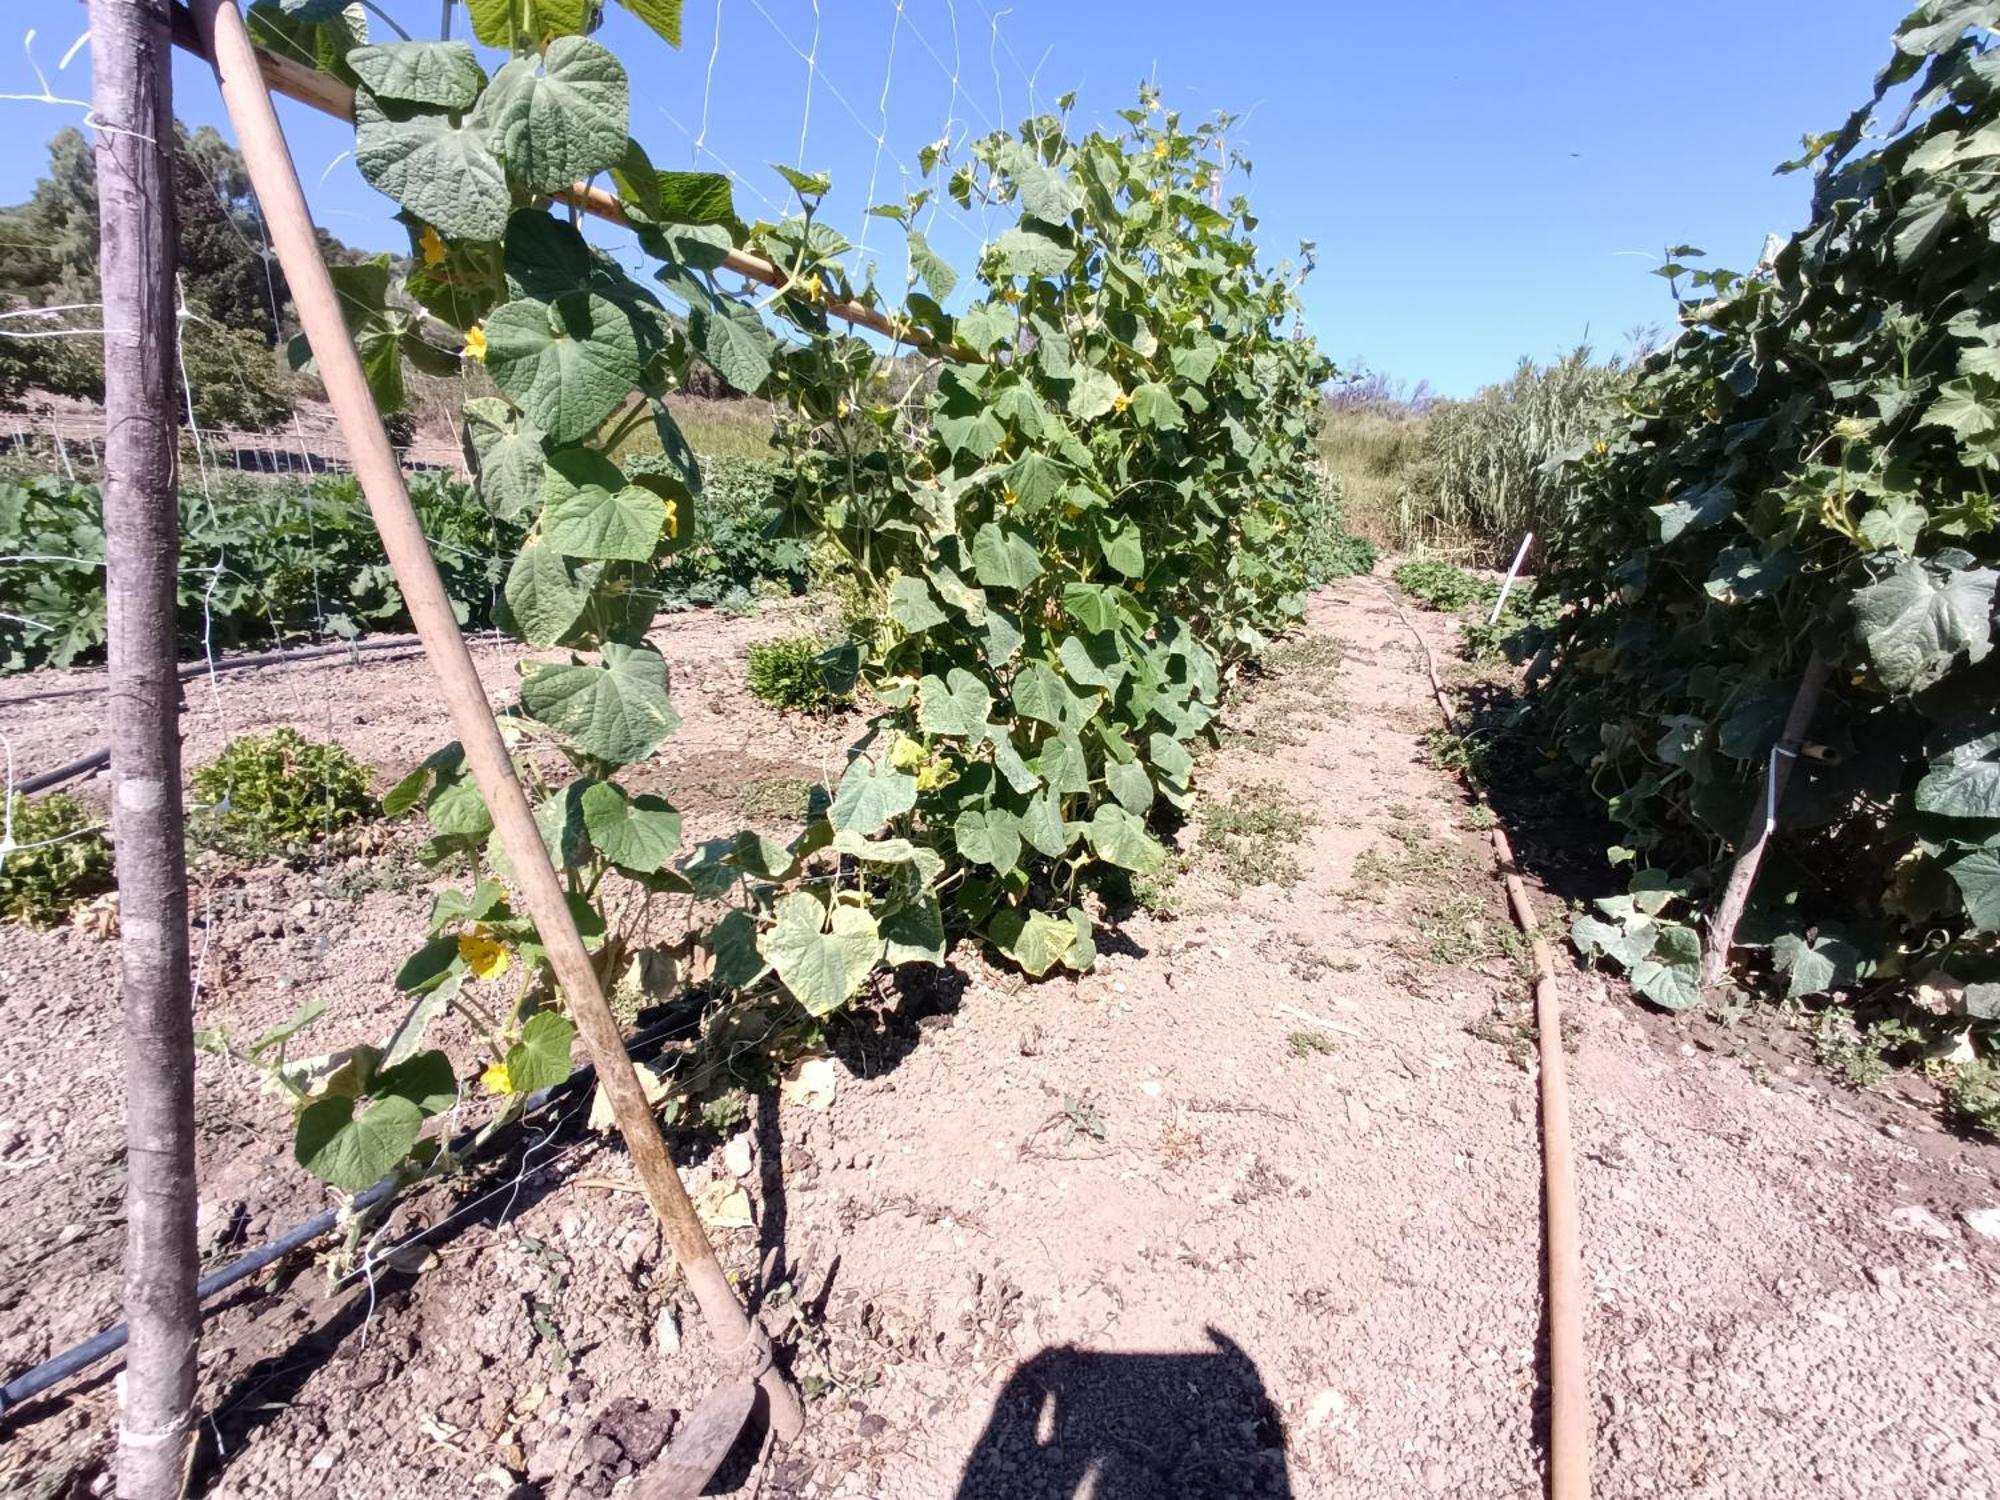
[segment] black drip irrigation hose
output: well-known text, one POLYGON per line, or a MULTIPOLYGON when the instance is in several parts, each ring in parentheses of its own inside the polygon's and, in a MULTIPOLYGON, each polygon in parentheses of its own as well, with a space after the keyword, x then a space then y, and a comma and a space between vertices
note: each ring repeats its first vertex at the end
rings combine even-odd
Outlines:
MULTIPOLYGON (((112 1355, 128 1342, 127 1325, 121 1321, 0 1386, 0 1417, 53 1386, 112 1355)), ((215 1296, 328 1233, 340 1221, 341 1209, 324 1211, 198 1282, 197 1299, 205 1305, 215 1296)), ((526 1120, 558 1099, 572 1095, 594 1079, 594 1066, 585 1064, 564 1081, 528 1096, 515 1124, 526 1120)), ((370 1209, 396 1194, 403 1180, 393 1173, 355 1196, 347 1207, 350 1214, 370 1209)), ((471 1150, 482 1127, 473 1127, 461 1133, 451 1144, 453 1155, 464 1156, 471 1150)), ((205 1318, 214 1310, 204 1305, 201 1316, 205 1318)))

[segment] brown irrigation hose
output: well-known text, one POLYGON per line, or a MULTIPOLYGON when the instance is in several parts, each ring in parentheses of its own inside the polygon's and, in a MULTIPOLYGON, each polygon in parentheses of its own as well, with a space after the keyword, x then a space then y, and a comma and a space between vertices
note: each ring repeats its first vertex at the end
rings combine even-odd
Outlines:
POLYGON ((749 1356, 767 1398, 771 1429, 789 1439, 804 1427, 799 1396, 771 1364, 768 1336, 747 1317, 718 1260, 675 1168, 543 844, 411 501, 319 249, 313 221, 253 45, 235 0, 197 0, 194 13, 205 53, 212 62, 249 179, 266 218, 273 247, 399 587, 438 680, 467 761, 512 867, 520 906, 534 922, 637 1170, 638 1179, 716 1341, 725 1354, 749 1356))
MULTIPOLYGON (((1544 1173, 1546 1289, 1551 1377, 1550 1500, 1588 1500, 1591 1474, 1591 1423, 1584 1338, 1585 1290, 1560 1003, 1552 954, 1544 938, 1504 828, 1495 823, 1491 841, 1515 922, 1531 940, 1539 1066, 1540 1110, 1544 1173)), ((1429 646, 1392 593, 1389 600, 1420 648, 1430 686, 1448 728, 1456 722, 1429 646)))

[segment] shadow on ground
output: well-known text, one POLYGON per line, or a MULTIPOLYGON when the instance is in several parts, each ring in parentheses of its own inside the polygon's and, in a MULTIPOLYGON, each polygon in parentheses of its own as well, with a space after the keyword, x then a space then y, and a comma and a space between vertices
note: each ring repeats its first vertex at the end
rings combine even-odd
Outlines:
POLYGON ((1254 1363, 1239 1346, 1211 1327, 1212 1350, 1188 1353, 1107 1353, 1064 1346, 1047 1349, 1018 1368, 996 1402, 992 1417, 965 1467, 956 1500, 1182 1500, 1292 1496, 1282 1421, 1254 1363))

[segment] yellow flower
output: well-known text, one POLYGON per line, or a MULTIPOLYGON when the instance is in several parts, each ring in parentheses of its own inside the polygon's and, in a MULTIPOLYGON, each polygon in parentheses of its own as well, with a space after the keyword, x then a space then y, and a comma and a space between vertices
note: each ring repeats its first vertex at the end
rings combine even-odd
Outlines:
POLYGON ((1163 190, 1159 189, 1154 189, 1150 194, 1150 201, 1156 205, 1164 203, 1165 194, 1163 190))
POLYGON ((1004 488, 1003 493, 1003 504, 1010 509, 1018 504, 1019 496, 1010 488, 1004 488))
POLYGON ((489 936, 483 927, 457 937, 458 955, 468 966, 477 979, 491 980, 505 973, 511 962, 511 955, 505 945, 489 936))
POLYGON ((801 289, 808 301, 818 302, 824 294, 823 281, 818 273, 812 273, 803 279, 799 284, 801 289))
POLYGON ((1113 398, 1112 405, 1113 410, 1120 413, 1124 412, 1130 405, 1130 397, 1122 392, 1113 398))
POLYGON ((484 363, 487 351, 487 341, 483 326, 475 325, 466 332, 463 352, 463 357, 484 363))
POLYGON ((1153 147, 1153 154, 1156 159, 1165 159, 1169 151, 1168 143, 1163 139, 1156 141, 1153 147))
POLYGON ((509 1071, 504 1061, 496 1061, 489 1064, 483 1071, 480 1077, 480 1083, 488 1093, 502 1096, 512 1094, 514 1091, 509 1071))
POLYGON ((844 397, 837 402, 836 413, 837 417, 844 418, 848 416, 851 410, 849 403, 844 397))
POLYGON ((1019 288, 1010 285, 1002 290, 1002 299, 1009 303, 1017 303, 1022 300, 1023 294, 1019 288))
POLYGON ((668 497, 665 501, 665 534, 670 539, 678 539, 679 530, 678 519, 678 502, 676 498, 668 497))
POLYGON ((435 266, 443 263, 446 258, 446 248, 436 229, 426 224, 419 241, 423 262, 427 266, 435 266))
POLYGON ((1146 588, 1145 580, 1141 579, 1133 584, 1133 591, 1139 593, 1144 593, 1146 588))

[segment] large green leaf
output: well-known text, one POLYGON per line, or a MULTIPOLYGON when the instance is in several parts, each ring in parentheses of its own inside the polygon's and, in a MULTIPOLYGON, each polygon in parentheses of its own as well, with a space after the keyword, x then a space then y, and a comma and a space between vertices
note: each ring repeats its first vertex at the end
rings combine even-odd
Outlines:
POLYGON ((678 726, 679 720, 669 701, 667 664, 651 647, 607 643, 601 648, 602 665, 529 662, 524 669, 521 693, 523 706, 531 716, 555 729, 594 758, 617 766, 644 760, 678 726))
POLYGON ((1165 853, 1163 847, 1147 831, 1142 821, 1117 803, 1099 804, 1086 828, 1086 836, 1094 852, 1107 863, 1141 874, 1156 874, 1164 867, 1165 853))
POLYGON ((505 520, 519 520, 541 503, 543 495, 545 452, 542 432, 513 412, 506 402, 494 397, 472 397, 463 403, 464 437, 477 477, 481 499, 493 514, 505 520))
POLYGON ((505 1061, 511 1092, 525 1096, 567 1081, 572 1071, 571 1056, 576 1027, 569 1019, 554 1011, 543 1011, 529 1018, 523 1027, 520 1039, 509 1049, 505 1061))
POLYGON ((1036 661, 1023 667, 1012 684, 1012 700, 1016 714, 1059 728, 1069 723, 1076 714, 1077 704, 1076 696, 1058 674, 1045 663, 1036 661))
POLYGON ((309 1103, 298 1118, 295 1136, 295 1159, 311 1173, 342 1191, 358 1192, 369 1187, 400 1165, 422 1134, 424 1116, 416 1104, 396 1094, 374 1101, 356 1114, 352 1098, 335 1094, 309 1103))
POLYGON ((497 385, 553 443, 568 444, 587 437, 628 398, 638 381, 641 365, 637 334, 629 315, 607 299, 594 294, 571 294, 552 304, 529 298, 516 299, 497 308, 487 323, 487 367, 497 385))
POLYGON ((503 66, 481 98, 475 118, 486 128, 493 150, 505 161, 510 175, 536 192, 557 193, 610 168, 623 157, 628 139, 628 88, 625 68, 607 48, 584 36, 563 36, 551 42, 540 58, 518 57, 503 66))
POLYGON ((1948 872, 1960 890, 1967 912, 1980 929, 1986 932, 2000 932, 2000 848, 1980 847, 1959 855, 1947 865, 1948 872))
POLYGON ((888 606, 890 617, 907 631, 919 633, 945 623, 947 618, 922 579, 907 574, 896 580, 890 591, 888 606))
POLYGON ((988 521, 979 527, 973 538, 972 555, 975 575, 982 586, 1019 590, 1027 588, 1043 571, 1038 551, 1026 535, 1018 530, 988 521))
POLYGON ((428 105, 454 112, 470 109, 485 85, 487 77, 469 43, 453 41, 434 42, 406 41, 360 47, 347 54, 347 63, 368 90, 381 99, 428 105))
POLYGON ((1002 278, 1048 276, 1058 276, 1068 270, 1072 257, 1070 251, 1046 235, 1020 228, 1003 231, 993 242, 990 248, 995 275, 1002 278))
POLYGON ((1991 650, 1991 620, 1997 574, 1993 569, 1970 566, 1970 557, 1962 567, 1935 560, 1898 559, 1889 575, 1853 595, 1855 628, 1883 685, 1896 693, 1916 693, 1941 679, 1961 654, 1976 664, 1991 650))
POLYGON ((891 966, 914 962, 943 964, 946 950, 946 937, 940 901, 934 892, 925 892, 919 899, 880 918, 880 932, 884 945, 883 960, 891 966))
POLYGON ((1072 382, 1066 405, 1071 414, 1081 421, 1093 421, 1112 411, 1115 402, 1123 393, 1116 379, 1098 368, 1087 368, 1079 373, 1072 382))
POLYGON ((615 866, 640 873, 654 873, 664 868, 679 850, 682 836, 682 816, 662 798, 648 793, 629 798, 622 788, 610 782, 592 782, 582 796, 582 818, 591 842, 615 866))
POLYGON ((500 240, 513 204, 503 170, 474 128, 437 115, 416 115, 407 119, 391 119, 366 91, 356 94, 355 164, 366 182, 450 238, 486 241, 500 240))
POLYGON ((617 2, 647 25, 671 46, 678 48, 682 44, 681 28, 682 0, 617 0, 617 2))
POLYGON ((794 892, 776 901, 774 926, 759 937, 759 949, 791 993, 810 1014, 816 1017, 831 1013, 858 992, 882 954, 882 938, 875 918, 861 907, 840 903, 829 912, 816 895, 794 892))
POLYGON ((1928 771, 1915 790, 1915 804, 1919 811, 1963 819, 2000 820, 2000 733, 1991 733, 1952 748, 1949 752, 1932 760, 1928 771))
POLYGON ((998 808, 968 809, 959 815, 953 826, 954 842, 960 854, 972 863, 990 866, 1003 874, 1018 867, 1022 842, 1019 821, 1014 814, 998 808))
POLYGON ((935 676, 925 676, 919 683, 918 724, 925 733, 969 738, 982 736, 993 700, 984 683, 963 669, 952 668, 944 681, 935 676))
POLYGON ((1177 430, 1186 426, 1181 406, 1168 386, 1155 382, 1146 382, 1135 387, 1131 394, 1131 415, 1139 425, 1156 430, 1177 430))
POLYGON ((884 763, 876 766, 864 757, 856 757, 849 765, 837 787, 827 815, 835 830, 850 831, 865 837, 879 833, 891 819, 913 810, 916 803, 917 779, 884 763))
POLYGON ((650 488, 626 482, 617 467, 594 449, 580 448, 559 451, 548 458, 546 481, 547 505, 540 524, 544 541, 566 555, 586 559, 620 559, 643 561, 651 558, 659 544, 667 513, 665 499, 650 488))
POLYGON ((957 275, 948 264, 937 254, 921 231, 913 228, 907 234, 909 264, 912 271, 922 279, 933 297, 942 302, 950 296, 957 283, 957 275))
POLYGON ((729 300, 719 300, 690 308, 689 333, 692 343, 710 365, 733 387, 746 394, 755 394, 770 377, 774 339, 751 307, 729 300))
POLYGON ((1055 918, 1043 912, 1011 909, 996 914, 989 925, 988 933, 995 945, 1032 977, 1041 978, 1063 960, 1077 942, 1077 928, 1069 920, 1055 918))
POLYGON ((503 587, 506 621, 512 630, 531 645, 556 645, 569 637, 590 606, 591 588, 577 577, 576 569, 563 554, 543 540, 535 540, 524 546, 514 559, 503 587))

